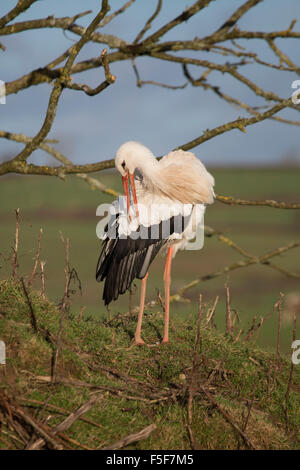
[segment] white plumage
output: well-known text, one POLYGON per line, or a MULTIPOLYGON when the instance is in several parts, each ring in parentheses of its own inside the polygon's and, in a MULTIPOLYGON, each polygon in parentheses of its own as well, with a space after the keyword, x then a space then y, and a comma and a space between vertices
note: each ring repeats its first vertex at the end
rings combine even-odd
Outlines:
POLYGON ((135 338, 136 344, 143 344, 140 334, 148 269, 158 252, 164 249, 168 249, 164 278, 166 302, 165 313, 165 328, 163 342, 168 342, 169 298, 171 259, 179 249, 184 249, 187 243, 195 237, 198 227, 202 226, 206 205, 213 203, 214 197, 214 178, 193 153, 180 150, 171 152, 158 161, 150 150, 138 142, 127 142, 120 147, 116 153, 115 164, 122 177, 125 197, 113 202, 115 215, 110 220, 107 233, 104 237, 104 245, 98 262, 96 277, 99 282, 105 280, 103 297, 106 304, 130 288, 132 281, 136 278, 142 279, 142 288, 138 324, 135 338))

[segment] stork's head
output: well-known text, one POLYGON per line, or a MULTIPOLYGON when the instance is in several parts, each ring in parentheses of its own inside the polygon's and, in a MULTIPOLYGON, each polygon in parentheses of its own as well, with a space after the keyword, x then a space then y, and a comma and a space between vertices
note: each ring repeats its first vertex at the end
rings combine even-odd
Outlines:
POLYGON ((151 167, 157 163, 155 157, 149 149, 138 142, 130 141, 123 144, 117 151, 115 159, 115 166, 122 176, 124 192, 127 198, 127 208, 129 211, 130 201, 130 186, 132 193, 133 199, 136 209, 136 214, 138 215, 137 199, 134 177, 136 169, 142 177, 142 179, 147 172, 147 168, 151 167))
POLYGON ((156 161, 155 157, 149 149, 143 145, 137 142, 131 141, 125 143, 117 150, 115 160, 115 166, 120 173, 124 178, 129 172, 132 176, 137 168, 142 174, 142 169, 150 162, 156 161))

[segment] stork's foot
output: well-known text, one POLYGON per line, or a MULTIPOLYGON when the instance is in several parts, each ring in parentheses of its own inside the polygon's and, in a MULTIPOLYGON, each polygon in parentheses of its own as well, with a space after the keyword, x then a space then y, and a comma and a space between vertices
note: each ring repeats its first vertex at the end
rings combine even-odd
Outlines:
POLYGON ((167 338, 163 338, 161 344, 169 344, 169 339, 167 338))
POLYGON ((132 342, 132 343, 129 348, 126 349, 129 350, 130 350, 137 346, 149 346, 141 339, 143 338, 138 338, 140 339, 134 339, 132 342))
POLYGON ((139 346, 143 345, 147 345, 146 344, 142 338, 135 338, 134 344, 139 346))
POLYGON ((135 346, 142 346, 147 345, 143 339, 139 336, 140 337, 135 337, 132 343, 131 348, 135 346))

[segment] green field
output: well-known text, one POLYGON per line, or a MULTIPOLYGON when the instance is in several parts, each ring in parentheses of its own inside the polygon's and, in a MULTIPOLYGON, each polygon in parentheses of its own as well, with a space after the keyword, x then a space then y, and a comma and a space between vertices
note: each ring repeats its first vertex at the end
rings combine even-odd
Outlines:
MULTIPOLYGON (((86 183, 75 177, 69 177, 64 181, 49 177, 25 177, 10 176, 1 178, 0 191, 1 210, 0 215, 1 236, 0 241, 0 277, 5 280, 11 273, 10 259, 14 243, 15 219, 14 208, 20 208, 20 223, 19 272, 26 277, 31 271, 36 250, 39 228, 43 228, 41 259, 46 261, 46 293, 52 301, 59 302, 64 292, 64 247, 60 237, 60 232, 71 240, 70 266, 76 269, 82 284, 82 296, 77 292, 72 299, 72 309, 76 313, 85 305, 84 315, 103 318, 106 312, 101 299, 101 287, 95 280, 95 268, 101 244, 96 237, 96 207, 103 202, 110 202, 111 198, 91 189, 86 183)), ((199 284, 184 294, 192 303, 172 303, 171 315, 186 318, 197 311, 197 300, 201 292, 205 303, 210 306, 218 294, 220 299, 216 312, 216 322, 220 331, 225 327, 225 283, 227 278, 231 289, 232 308, 238 311, 242 326, 246 331, 255 315, 258 319, 270 312, 280 293, 300 292, 299 279, 288 278, 266 266, 253 265, 199 284)), ((217 202, 206 211, 205 224, 224 233, 251 254, 260 255, 299 239, 300 215, 298 210, 284 210, 262 207, 233 207, 217 202)), ((273 199, 287 201, 300 201, 299 169, 279 168, 255 169, 216 168, 211 170, 216 180, 216 192, 220 194, 252 199, 273 199)), ((198 252, 193 251, 179 252, 174 261, 172 275, 172 294, 197 277, 217 271, 243 258, 241 254, 237 253, 214 237, 206 238, 203 250, 198 252)), ((163 258, 157 257, 150 270, 147 299, 155 298, 157 288, 163 293, 163 258)), ((258 343, 272 349, 276 343, 277 318, 275 313, 260 331, 258 343)), ((274 259, 274 263, 293 272, 300 273, 298 248, 274 259)), ((121 179, 113 172, 107 171, 95 175, 107 186, 121 191, 121 179)), ((291 325, 283 321, 282 336, 282 350, 289 353, 291 341, 291 325)), ((124 294, 116 303, 110 305, 110 315, 128 310, 128 294, 124 294)), ((139 289, 135 289, 134 304, 138 303, 139 289)), ((40 280, 37 276, 34 286, 40 289, 40 280)))

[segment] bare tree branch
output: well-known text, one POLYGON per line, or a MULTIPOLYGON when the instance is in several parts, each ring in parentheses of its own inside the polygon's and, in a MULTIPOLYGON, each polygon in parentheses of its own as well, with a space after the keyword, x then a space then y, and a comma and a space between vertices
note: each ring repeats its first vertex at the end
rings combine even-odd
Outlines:
POLYGON ((24 0, 22 1, 18 1, 17 5, 9 12, 4 16, 0 19, 0 28, 4 27, 7 23, 11 21, 19 15, 30 7, 36 0, 24 0))
MULTIPOLYGON (((176 17, 142 40, 154 20, 160 13, 162 6, 162 0, 158 0, 155 10, 133 42, 129 44, 117 36, 97 33, 95 29, 105 26, 117 16, 123 13, 133 4, 134 0, 129 0, 110 15, 105 16, 109 9, 107 0, 102 0, 102 9, 86 29, 78 24, 77 20, 91 12, 85 11, 72 16, 57 18, 53 16, 8 24, 35 2, 28 0, 24 0, 0 20, 0 32, 2 36, 39 28, 57 28, 70 31, 80 36, 79 40, 44 67, 33 70, 24 76, 6 84, 6 94, 15 93, 31 86, 46 82, 53 85, 44 121, 39 131, 33 138, 0 130, 0 136, 26 144, 22 151, 11 160, 0 165, 0 176, 9 173, 51 175, 63 177, 67 174, 77 174, 90 184, 94 184, 88 173, 113 167, 113 159, 85 165, 73 165, 70 161, 60 166, 40 166, 27 163, 28 157, 39 147, 63 163, 64 156, 45 141, 54 121, 59 100, 64 88, 81 91, 90 96, 95 96, 116 80, 109 67, 112 63, 127 60, 132 60, 138 86, 149 84, 172 89, 180 89, 186 85, 171 85, 158 81, 142 80, 134 62, 135 58, 145 56, 160 60, 177 63, 184 68, 184 72, 190 83, 212 91, 226 102, 251 114, 249 118, 240 118, 206 131, 198 137, 178 147, 184 150, 189 150, 208 140, 233 129, 238 129, 244 132, 246 127, 266 119, 273 119, 287 124, 300 125, 300 121, 287 119, 275 115, 286 107, 300 112, 300 106, 294 104, 290 98, 282 98, 272 91, 266 90, 239 72, 240 67, 254 61, 263 67, 271 67, 285 72, 292 71, 299 73, 299 68, 291 60, 274 42, 276 38, 300 38, 300 33, 293 30, 295 21, 285 30, 268 32, 250 31, 241 31, 238 27, 238 21, 249 11, 264 0, 247 0, 230 15, 217 30, 206 36, 189 40, 183 40, 160 42, 164 35, 199 13, 210 4, 212 0, 199 0, 176 17), (207 81, 207 76, 212 71, 217 71, 247 86, 254 94, 263 100, 262 106, 258 107, 251 106, 225 93, 207 81), (236 39, 260 39, 266 42, 279 60, 279 64, 267 62, 254 53, 237 44, 236 39), (116 51, 75 63, 78 53, 88 41, 107 44, 116 51), (95 89, 86 84, 76 83, 70 76, 99 67, 104 67, 105 79, 95 89), (221 63, 192 57, 174 55, 178 51, 188 50, 240 57, 241 61, 221 63), (204 72, 198 80, 194 80, 187 69, 188 64, 204 68, 204 72), (257 111, 263 107, 268 108, 263 112, 257 111), (230 41, 233 47, 227 46, 230 41), (59 66, 65 60, 65 65, 59 66)), ((299 203, 286 203, 278 201, 248 201, 217 195, 218 200, 227 204, 250 205, 266 205, 271 207, 299 209, 299 203)), ((109 193, 113 195, 113 190, 108 189, 109 193)), ((99 181, 97 187, 102 187, 99 181)))
POLYGON ((236 205, 259 206, 265 206, 282 209, 300 209, 300 203, 288 203, 280 201, 268 200, 263 200, 259 201, 255 200, 250 200, 236 199, 230 196, 226 196, 216 195, 216 199, 221 202, 225 204, 232 205, 236 205))
POLYGON ((108 86, 116 81, 116 77, 110 73, 109 64, 107 60, 107 51, 108 50, 104 49, 101 54, 103 66, 105 71, 105 80, 101 84, 94 88, 92 88, 85 84, 80 84, 74 83, 70 77, 64 82, 64 86, 73 90, 82 91, 89 96, 94 96, 98 94, 108 87, 108 86))
POLYGON ((243 15, 257 4, 262 2, 262 0, 248 0, 235 11, 226 21, 218 30, 218 32, 222 32, 223 34, 232 28, 243 15))
POLYGON ((142 38, 146 32, 150 29, 154 20, 158 15, 161 9, 162 5, 162 0, 158 0, 157 6, 153 14, 147 21, 145 25, 141 31, 138 34, 136 38, 133 42, 133 44, 137 44, 142 38))
POLYGON ((105 26, 114 19, 114 18, 123 13, 133 4, 135 0, 129 0, 119 9, 114 12, 110 15, 107 15, 103 20, 99 26, 96 28, 100 28, 105 26))
POLYGON ((287 245, 267 253, 265 255, 249 258, 246 260, 241 260, 212 273, 205 275, 190 282, 180 289, 177 294, 180 297, 188 290, 198 285, 201 281, 205 281, 213 279, 234 270, 238 269, 252 265, 257 264, 269 265, 269 260, 274 257, 286 252, 292 249, 300 247, 300 241, 295 241, 297 242, 292 242, 287 245))
POLYGON ((208 5, 212 0, 198 0, 188 9, 184 11, 178 16, 151 35, 146 38, 143 42, 144 46, 146 44, 153 43, 157 42, 161 37, 176 26, 182 23, 182 22, 186 21, 208 5))
POLYGON ((40 144, 47 136, 52 126, 55 117, 59 99, 63 89, 63 83, 69 78, 72 66, 78 54, 86 42, 88 42, 92 33, 108 11, 108 0, 102 0, 102 7, 100 11, 89 25, 84 34, 76 44, 72 48, 61 74, 61 78, 56 79, 50 98, 44 122, 39 132, 10 163, 13 167, 15 166, 19 168, 26 167, 26 160, 32 152, 38 148, 40 144))
POLYGON ((217 127, 211 130, 206 130, 203 135, 179 147, 183 150, 188 150, 195 147, 208 140, 219 135, 229 131, 233 129, 238 129, 243 132, 246 132, 244 128, 248 126, 264 120, 271 117, 275 114, 288 106, 292 105, 292 99, 291 98, 283 100, 278 104, 277 104, 270 109, 263 113, 259 113, 255 116, 251 118, 246 118, 238 119, 217 127))
MULTIPOLYGON (((219 86, 214 86, 207 82, 206 77, 212 71, 209 69, 198 79, 194 79, 190 74, 188 70, 186 65, 184 63, 183 68, 184 74, 192 85, 196 87, 200 86, 204 88, 205 90, 209 89, 219 96, 222 99, 226 101, 233 106, 239 109, 240 108, 245 109, 249 113, 253 115, 258 115, 257 107, 252 107, 241 101, 221 91, 219 86)), ((300 121, 294 121, 286 119, 277 116, 273 116, 269 118, 283 123, 300 126, 300 121)))

